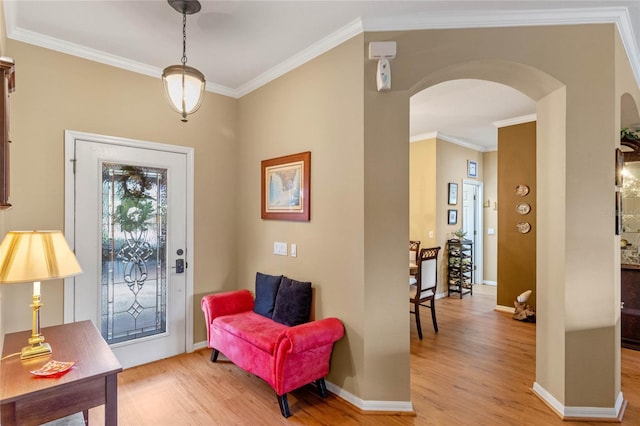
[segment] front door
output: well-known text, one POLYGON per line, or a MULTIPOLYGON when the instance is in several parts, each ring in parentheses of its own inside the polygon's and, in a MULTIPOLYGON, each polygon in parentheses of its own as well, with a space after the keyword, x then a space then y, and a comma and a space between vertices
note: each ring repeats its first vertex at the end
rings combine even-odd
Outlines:
POLYGON ((75 251, 83 271, 65 292, 65 309, 65 321, 92 320, 125 368, 164 358, 185 352, 187 339, 186 325, 187 289, 186 237, 187 205, 187 154, 156 149, 157 144, 134 143, 133 146, 86 135, 67 138, 68 151, 73 152, 74 174, 73 230, 75 251), (73 297, 67 304, 67 296, 73 297), (67 313, 72 311, 72 319, 67 313))

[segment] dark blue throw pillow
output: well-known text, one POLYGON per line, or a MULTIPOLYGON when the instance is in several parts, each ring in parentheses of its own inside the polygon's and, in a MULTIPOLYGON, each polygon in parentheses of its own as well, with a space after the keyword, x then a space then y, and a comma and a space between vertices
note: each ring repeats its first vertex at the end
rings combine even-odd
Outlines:
POLYGON ((287 326, 294 326, 308 322, 310 314, 312 297, 312 290, 310 282, 301 282, 293 280, 283 276, 276 298, 272 319, 287 326))
POLYGON ((263 274, 257 271, 256 275, 255 290, 255 295, 254 312, 269 318, 272 318, 276 297, 281 281, 283 275, 277 276, 263 274))

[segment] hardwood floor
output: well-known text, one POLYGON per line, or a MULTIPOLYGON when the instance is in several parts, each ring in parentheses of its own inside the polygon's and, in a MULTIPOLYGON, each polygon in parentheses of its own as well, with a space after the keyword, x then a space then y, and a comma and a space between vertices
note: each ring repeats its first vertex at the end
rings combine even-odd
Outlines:
MULTIPOLYGON (((311 386, 289 393, 289 402, 293 416, 287 419, 281 417, 274 392, 266 383, 225 361, 213 364, 209 361, 210 351, 204 350, 125 370, 119 377, 119 425, 277 425, 282 424, 331 425, 604 425, 604 422, 562 422, 531 390, 535 375, 535 325, 512 320, 509 314, 493 311, 495 297, 474 290, 474 295, 463 299, 450 298, 438 299, 436 303, 440 333, 434 334, 428 309, 422 310, 424 340, 418 340, 413 316, 411 316, 411 339, 412 399, 416 415, 381 415, 365 414, 333 395, 322 400, 311 386)), ((628 402, 623 424, 640 425, 640 352, 622 349, 622 391, 628 402)), ((104 424, 103 408, 90 409, 90 424, 104 424)))

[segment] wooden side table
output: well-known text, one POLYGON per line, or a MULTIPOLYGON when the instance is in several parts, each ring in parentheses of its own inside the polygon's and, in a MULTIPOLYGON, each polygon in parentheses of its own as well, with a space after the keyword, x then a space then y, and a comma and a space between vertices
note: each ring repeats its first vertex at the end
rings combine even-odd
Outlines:
POLYGON ((88 409, 105 404, 105 425, 117 425, 117 374, 122 371, 121 365, 94 325, 91 321, 78 322, 43 328, 41 332, 52 347, 53 353, 49 355, 23 360, 19 356, 20 349, 25 346, 32 331, 12 333, 5 335, 2 358, 0 362, 0 422, 3 426, 16 425, 37 425, 82 411, 88 425, 88 409), (32 375, 29 371, 38 369, 52 359, 60 361, 77 361, 73 368, 61 377, 55 378, 42 378, 32 375))

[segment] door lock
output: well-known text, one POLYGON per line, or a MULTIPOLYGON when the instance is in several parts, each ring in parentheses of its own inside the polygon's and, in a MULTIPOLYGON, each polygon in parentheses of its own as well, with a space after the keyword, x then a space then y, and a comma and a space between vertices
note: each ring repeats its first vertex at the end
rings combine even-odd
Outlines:
POLYGON ((176 259, 175 264, 176 265, 171 268, 176 270, 174 271, 177 273, 184 273, 185 263, 184 259, 178 258, 180 259, 176 259))

